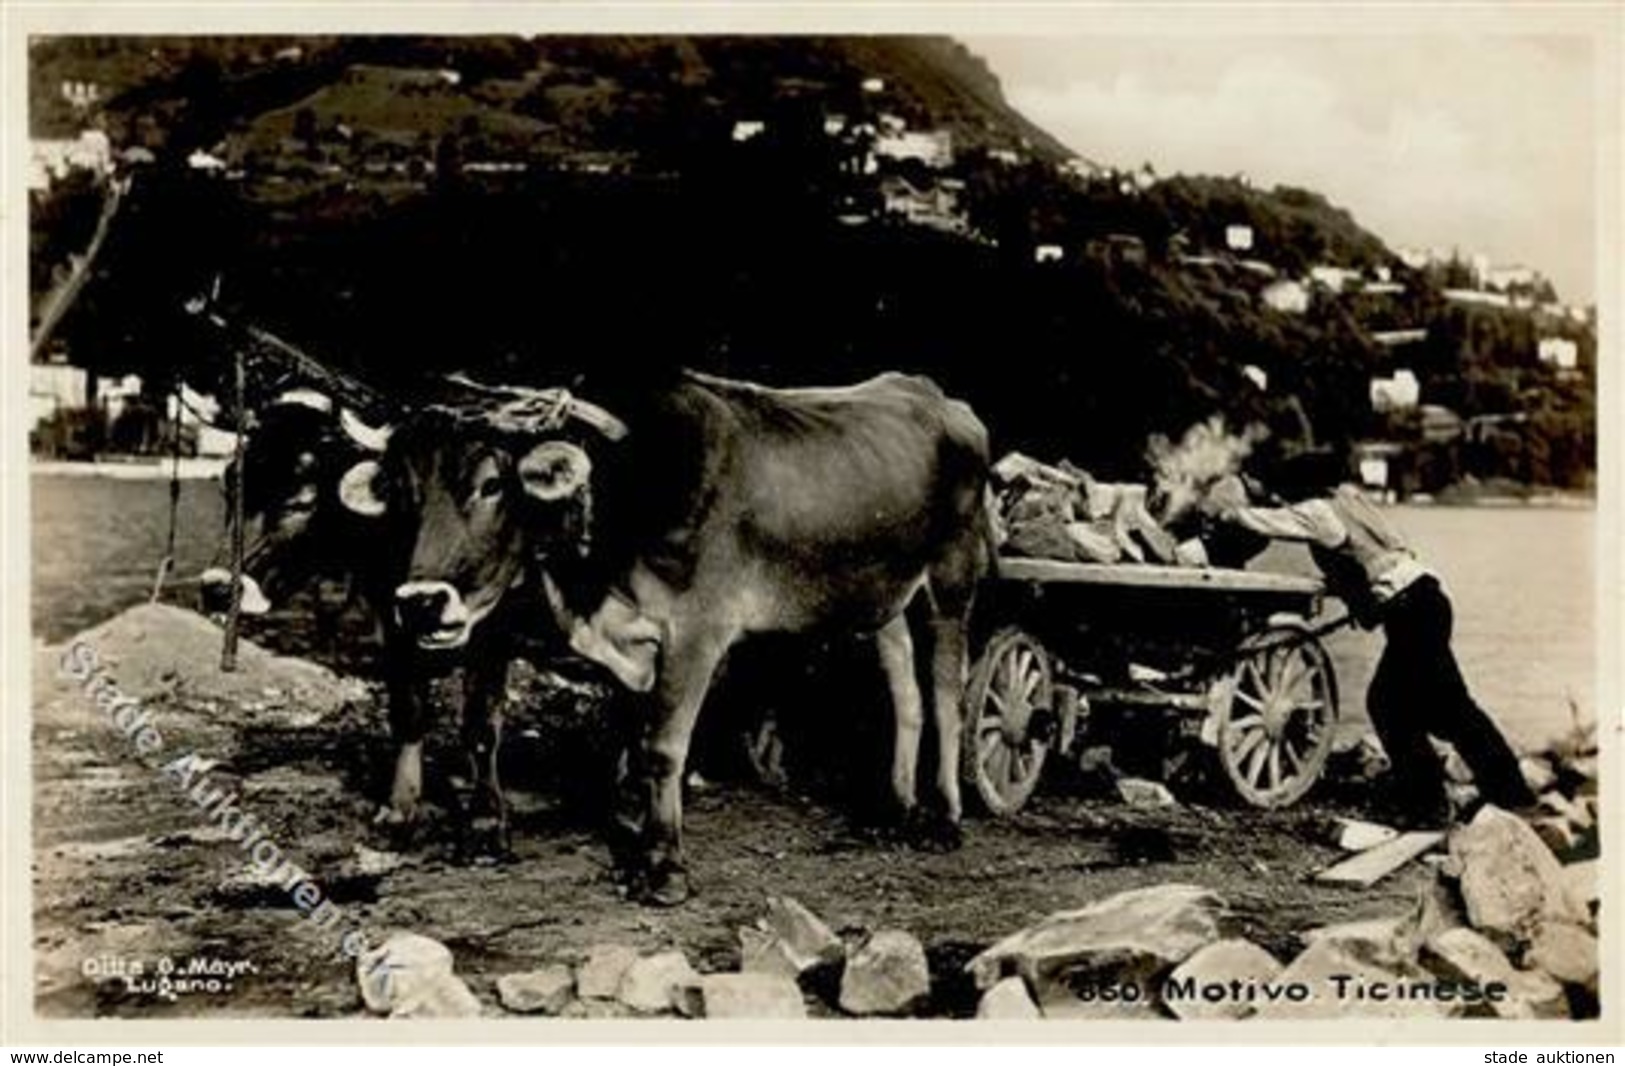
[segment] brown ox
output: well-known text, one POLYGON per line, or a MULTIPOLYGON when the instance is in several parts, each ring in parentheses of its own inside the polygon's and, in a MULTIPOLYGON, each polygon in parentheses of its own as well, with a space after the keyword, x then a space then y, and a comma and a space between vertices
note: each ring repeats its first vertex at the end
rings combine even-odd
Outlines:
POLYGON ((940 755, 936 781, 949 824, 960 817, 957 763, 969 609, 991 549, 984 499, 989 457, 986 430, 971 410, 922 378, 890 373, 850 387, 779 390, 688 372, 594 435, 560 430, 514 434, 492 428, 492 420, 426 416, 393 434, 382 473, 362 506, 389 505, 412 545, 409 575, 397 592, 401 618, 429 647, 458 642, 514 588, 539 586, 574 650, 608 667, 627 688, 652 698, 634 779, 638 835, 632 870, 641 895, 659 903, 679 902, 688 892, 681 857, 681 780, 696 717, 723 654, 745 634, 828 629, 874 631, 897 717, 891 785, 900 808, 912 814, 923 705, 904 608, 921 592, 930 611, 931 684, 940 755))

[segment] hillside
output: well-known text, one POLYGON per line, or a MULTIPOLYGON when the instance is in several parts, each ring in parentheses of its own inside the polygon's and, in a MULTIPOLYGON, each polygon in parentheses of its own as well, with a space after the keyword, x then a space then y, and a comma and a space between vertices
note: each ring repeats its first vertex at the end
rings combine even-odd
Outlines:
MULTIPOLYGON (((1272 426, 1277 446, 1420 433, 1415 425, 1372 411, 1367 385, 1374 376, 1413 366, 1426 392, 1469 416, 1517 409, 1544 437, 1504 433, 1427 477, 1480 473, 1583 483, 1592 457, 1594 339, 1586 326, 1448 304, 1444 276, 1410 270, 1351 216, 1309 189, 1259 189, 1232 179, 1119 172, 1078 158, 1009 107, 987 66, 951 39, 922 37, 518 37, 510 38, 53 39, 31 46, 36 136, 83 122, 51 89, 65 80, 95 81, 103 90, 97 118, 117 146, 143 146, 154 156, 60 342, 105 371, 139 370, 157 384, 174 372, 206 385, 221 369, 221 337, 198 333, 179 305, 215 282, 227 308, 404 397, 451 368, 512 380, 576 382, 606 394, 679 363, 780 382, 837 381, 892 367, 925 370, 977 403, 1005 446, 1072 457, 1107 473, 1139 477, 1151 433, 1175 434, 1209 414, 1272 426), (1578 377, 1538 363, 1533 340, 1554 330, 1581 345, 1578 377), (1423 326, 1427 343, 1399 353, 1375 340, 1378 331, 1423 326), (1264 297, 1280 281, 1303 288, 1303 307, 1283 312, 1264 297), (1353 279, 1349 292, 1306 276, 1324 268, 1353 279), (1366 296, 1361 287, 1381 276, 1402 295, 1366 296), (1226 245, 1235 228, 1248 231, 1246 251, 1226 245)), ((34 205, 35 288, 76 244, 97 199, 59 193, 34 205)))

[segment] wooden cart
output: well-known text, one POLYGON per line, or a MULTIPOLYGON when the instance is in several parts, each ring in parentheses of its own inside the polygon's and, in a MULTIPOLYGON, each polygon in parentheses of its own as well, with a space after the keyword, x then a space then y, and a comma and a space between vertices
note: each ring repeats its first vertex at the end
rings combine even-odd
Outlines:
POLYGON ((973 663, 967 694, 964 771, 986 809, 997 815, 1015 812, 1030 798, 1048 756, 1082 751, 1093 717, 1108 706, 1121 714, 1161 708, 1213 750, 1229 784, 1247 803, 1270 808, 1290 805, 1316 782, 1330 754, 1338 709, 1334 666, 1318 638, 1331 627, 1312 627, 1324 588, 1317 579, 1253 571, 1137 565, 1104 565, 1005 557, 977 603, 977 629, 985 638, 973 663))

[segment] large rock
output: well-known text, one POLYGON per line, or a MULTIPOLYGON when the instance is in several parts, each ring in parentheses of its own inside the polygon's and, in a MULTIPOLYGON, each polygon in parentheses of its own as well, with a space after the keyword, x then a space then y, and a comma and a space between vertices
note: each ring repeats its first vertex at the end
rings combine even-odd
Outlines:
POLYGON ((450 973, 440 973, 414 985, 410 993, 402 997, 390 1013, 390 1018, 405 1019, 471 1018, 481 1016, 482 1010, 480 1002, 463 980, 450 973))
POLYGON ((1251 1015, 1255 1006, 1236 990, 1262 985, 1275 980, 1283 969, 1282 964, 1261 947, 1243 939, 1224 939, 1205 946, 1175 968, 1161 988, 1161 1001, 1169 1011, 1182 1020, 1236 1019, 1251 1015))
POLYGON ((687 1012, 711 1019, 803 1019, 807 1017, 805 1002, 796 981, 788 976, 759 973, 706 974, 688 995, 695 1003, 687 1012))
POLYGON ((776 936, 771 933, 743 926, 738 931, 740 946, 740 970, 744 973, 786 977, 795 980, 802 970, 794 951, 776 936))
POLYGON ((635 1016, 632 1010, 614 999, 598 998, 572 1000, 561 1011, 558 1017, 568 1019, 603 1020, 628 1018, 635 1016))
POLYGON ((497 981, 498 998, 504 1008, 517 1013, 538 1013, 555 1016, 572 1000, 575 983, 573 973, 568 966, 553 964, 531 972, 502 975, 497 981))
POLYGON ((1598 941, 1592 934, 1579 925, 1561 920, 1543 919, 1537 926, 1524 957, 1525 964, 1564 983, 1594 990, 1598 975, 1598 941))
POLYGON ((1571 1017, 1571 1009, 1568 997, 1562 985, 1551 977, 1538 971, 1517 970, 1513 975, 1510 990, 1511 998, 1528 1005, 1536 1019, 1565 1019, 1571 1017))
POLYGON ((1043 1017, 1029 994, 1025 982, 1017 977, 1010 977, 1000 981, 982 995, 975 1016, 983 1020, 1035 1020, 1043 1017))
POLYGON ((1530 1019, 1553 1016, 1554 1001, 1561 1001, 1561 990, 1552 983, 1517 971, 1500 948, 1483 935, 1463 926, 1440 932, 1429 938, 1421 953, 1422 964, 1437 977, 1455 983, 1465 992, 1475 988, 1483 991, 1483 998, 1466 999, 1467 1013, 1477 1015, 1494 1015, 1505 1018, 1530 1019), (1502 986, 1499 994, 1494 991, 1494 985, 1502 986))
POLYGON ((393 1014, 401 1004, 409 1001, 422 989, 442 976, 451 976, 454 966, 453 954, 445 945, 431 938, 408 932, 398 932, 390 935, 377 947, 363 953, 356 959, 356 975, 362 999, 368 1010, 381 1014, 393 1014))
POLYGON ((678 1008, 682 1004, 686 989, 699 985, 699 977, 681 951, 668 951, 636 960, 626 969, 618 986, 616 997, 620 1002, 636 1011, 648 1014, 661 1013, 678 1008))
POLYGON ((924 949, 912 935, 899 930, 883 930, 876 933, 849 955, 841 978, 839 1001, 841 1008, 855 1016, 904 1014, 926 996, 930 988, 930 977, 924 949))
POLYGON ((1164 884, 1120 893, 1080 909, 1055 913, 989 947, 966 964, 980 989, 990 988, 1002 978, 1012 974, 1023 976, 1042 998, 1045 985, 1069 970, 1084 970, 1109 978, 1146 982, 1153 976, 1174 966, 1219 937, 1218 915, 1225 909, 1222 899, 1203 887, 1186 884, 1164 884))
POLYGON ((1432 999, 1395 997, 1393 992, 1427 975, 1413 967, 1388 967, 1358 956, 1354 950, 1328 939, 1312 943, 1269 985, 1261 987, 1254 1000, 1258 1018, 1290 1020, 1369 1017, 1430 1019, 1445 1017, 1459 1008, 1459 1004, 1446 1004, 1432 999), (1272 997, 1266 992, 1278 989, 1282 994, 1272 997))
POLYGON ((1303 932, 1299 937, 1305 945, 1328 944, 1381 964, 1391 964, 1413 958, 1416 945, 1412 938, 1413 925, 1411 915, 1353 921, 1315 928, 1303 932))
POLYGON ((1455 882, 1441 877, 1436 877, 1419 888, 1412 909, 1407 915, 1401 934, 1407 940, 1407 946, 1419 949, 1428 939, 1448 929, 1464 926, 1466 922, 1463 906, 1455 882))
POLYGON ((767 902, 767 912, 762 924, 765 931, 777 937, 800 973, 819 965, 838 963, 845 954, 845 945, 824 922, 796 899, 786 896, 769 896, 767 902))
POLYGON ((1598 860, 1588 860, 1563 866, 1562 877, 1571 902, 1578 909, 1595 918, 1595 911, 1599 903, 1598 881, 1600 874, 1600 864, 1598 860))
POLYGON ((1177 801, 1168 789, 1161 783, 1140 778, 1126 777, 1118 780, 1116 786, 1120 799, 1127 805, 1139 808, 1168 808, 1177 806, 1177 801))
POLYGON ((620 944, 600 944, 589 949, 587 957, 578 970, 576 979, 578 995, 587 999, 615 999, 625 973, 640 956, 635 949, 620 944))
POLYGON ((1542 917, 1584 922, 1586 917, 1569 898, 1559 863, 1549 849, 1523 820, 1494 806, 1484 806, 1469 825, 1455 830, 1448 841, 1451 863, 1459 872, 1459 884, 1468 919, 1472 926, 1507 947, 1529 937, 1542 917))

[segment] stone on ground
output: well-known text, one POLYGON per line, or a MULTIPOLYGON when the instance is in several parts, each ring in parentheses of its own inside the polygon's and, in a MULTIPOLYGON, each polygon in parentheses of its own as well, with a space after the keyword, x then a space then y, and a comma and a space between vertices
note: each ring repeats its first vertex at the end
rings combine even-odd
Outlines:
POLYGON ((575 981, 570 967, 560 964, 552 964, 531 972, 506 974, 498 978, 496 985, 499 999, 503 1007, 517 1013, 538 1013, 555 1016, 572 1000, 575 981))
POLYGON ((1421 952, 1423 966, 1439 978, 1465 986, 1470 983, 1486 989, 1493 984, 1501 984, 1506 990, 1506 996, 1495 1000, 1487 999, 1467 1004, 1468 1013, 1483 1016, 1491 1014, 1505 1018, 1530 1019, 1547 1016, 1538 1012, 1549 1008, 1550 993, 1518 972, 1502 950, 1486 937, 1465 926, 1441 931, 1427 940, 1421 952))
POLYGON ((1514 972, 1509 991, 1512 997, 1528 1005, 1536 1019, 1566 1019, 1572 1016, 1568 997, 1562 985, 1550 976, 1538 971, 1519 970, 1514 972))
POLYGON ((1528 755, 1519 759, 1519 769, 1530 789, 1537 794, 1541 793, 1553 787, 1557 781, 1557 776, 1547 759, 1538 755, 1528 755))
POLYGON ((773 934, 748 927, 738 929, 741 962, 740 970, 745 973, 787 977, 793 980, 799 976, 801 969, 786 944, 773 934))
POLYGON ((711 1019, 802 1019, 807 1017, 805 1002, 796 981, 789 976, 761 973, 706 974, 690 992, 688 998, 694 1005, 684 1012, 711 1019))
POLYGON ((1129 806, 1140 808, 1167 808, 1177 806, 1177 801, 1170 791, 1161 783, 1140 778, 1126 777, 1116 780, 1116 786, 1120 799, 1129 806))
POLYGON ((788 956, 797 967, 799 973, 819 965, 839 962, 845 953, 844 944, 825 923, 799 901, 787 896, 769 896, 767 902, 767 912, 762 924, 765 931, 775 935, 782 943, 788 956))
POLYGON ((1428 999, 1372 999, 1369 993, 1379 988, 1386 990, 1426 976, 1413 967, 1391 968, 1360 957, 1352 950, 1329 939, 1312 943, 1282 971, 1274 986, 1284 988, 1303 985, 1309 992, 1301 1001, 1279 999, 1257 1002, 1256 1018, 1289 1020, 1368 1017, 1425 1019, 1445 1017, 1461 1006, 1428 999))
POLYGON ((1539 805, 1568 820, 1578 832, 1593 828, 1594 819, 1589 808, 1554 790, 1539 796, 1539 805))
POLYGON ((1306 947, 1321 944, 1332 945, 1355 956, 1383 964, 1389 964, 1414 957, 1411 915, 1344 922, 1307 930, 1299 935, 1306 947))
POLYGON ((1571 902, 1584 913, 1592 915, 1599 902, 1598 888, 1600 872, 1600 862, 1594 859, 1569 864, 1562 868, 1562 877, 1571 902))
POLYGON ((635 949, 619 944, 601 944, 590 948, 586 959, 579 968, 576 977, 578 995, 585 999, 612 999, 616 997, 622 978, 630 967, 638 958, 638 953, 635 949))
POLYGON ((409 932, 398 932, 389 936, 377 947, 362 953, 356 960, 356 975, 362 999, 368 1010, 381 1014, 390 1014, 438 977, 453 974, 454 962, 450 949, 432 938, 409 932))
POLYGON ((878 931, 849 955, 841 978, 839 1001, 841 1008, 851 1014, 862 1016, 904 1014, 925 997, 930 990, 930 977, 924 948, 912 935, 900 930, 878 931))
POLYGON ((1598 941, 1591 933, 1579 925, 1561 920, 1543 919, 1536 927, 1524 957, 1525 964, 1563 983, 1594 989, 1598 976, 1598 941))
POLYGON ((1025 983, 1020 977, 1009 977, 1000 981, 984 993, 978 1005, 976 1017, 983 1020, 1035 1020, 1043 1017, 1029 994, 1025 983))
POLYGON ((973 958, 965 967, 984 991, 1009 974, 1022 975, 1043 999, 1046 985, 1069 970, 1084 970, 1103 976, 1143 981, 1174 966, 1219 937, 1218 917, 1226 905, 1212 892, 1199 886, 1173 883, 1123 892, 1080 909, 1055 913, 1007 937, 973 958))
POLYGON ((661 1013, 676 1008, 681 1004, 685 989, 698 985, 699 977, 681 951, 668 951, 635 960, 627 967, 618 986, 616 998, 625 1005, 642 1013, 661 1013))
POLYGON ((1341 849, 1352 852, 1362 852, 1395 839, 1400 835, 1398 830, 1379 824, 1354 819, 1338 818, 1337 823, 1336 842, 1341 849))
POLYGON ((1253 1005, 1229 992, 1232 982, 1240 982, 1241 987, 1252 987, 1274 981, 1283 969, 1282 964, 1261 947, 1245 939, 1233 938, 1214 942, 1202 948, 1174 969, 1163 987, 1161 999, 1166 1009, 1182 1020, 1238 1019, 1250 1015, 1254 1009, 1253 1005), (1223 994, 1211 990, 1224 989, 1223 994))
POLYGON ((1484 806, 1469 825, 1457 829, 1450 835, 1449 852, 1453 864, 1459 872, 1459 886, 1470 925, 1507 947, 1527 939, 1543 916, 1582 922, 1587 917, 1570 899, 1558 861, 1532 828, 1519 817, 1493 806, 1484 806))
POLYGON ((415 985, 409 994, 403 996, 390 1013, 390 1018, 405 1019, 467 1018, 479 1016, 482 1012, 480 1001, 462 979, 450 973, 439 973, 415 985))

